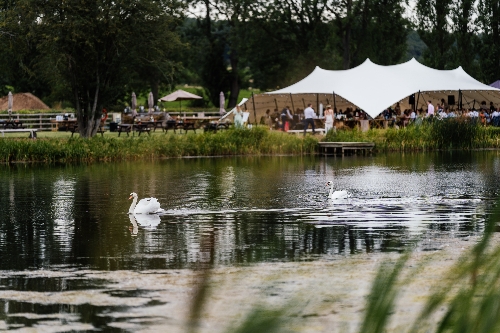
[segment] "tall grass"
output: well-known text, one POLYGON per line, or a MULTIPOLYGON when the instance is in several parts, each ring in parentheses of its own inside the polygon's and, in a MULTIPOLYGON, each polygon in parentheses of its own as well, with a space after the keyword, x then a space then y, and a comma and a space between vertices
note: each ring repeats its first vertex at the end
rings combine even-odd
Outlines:
POLYGON ((411 125, 405 128, 373 129, 366 132, 362 132, 356 129, 339 130, 335 132, 331 131, 328 133, 323 141, 342 142, 374 142, 378 151, 419 151, 461 149, 494 148, 500 148, 500 128, 490 127, 485 127, 465 119, 446 119, 444 120, 436 120, 432 122, 425 122, 419 125, 411 125))
POLYGON ((0 139, 0 162, 51 162, 74 161, 106 161, 162 158, 166 157, 199 156, 241 155, 250 154, 256 155, 273 154, 313 154, 316 150, 318 140, 312 136, 301 137, 270 131, 262 127, 258 127, 251 130, 235 129, 210 133, 181 135, 171 134, 121 138, 107 136, 103 137, 97 136, 91 139, 84 139, 77 137, 65 139, 59 138, 51 138, 34 140, 26 139, 0 139))

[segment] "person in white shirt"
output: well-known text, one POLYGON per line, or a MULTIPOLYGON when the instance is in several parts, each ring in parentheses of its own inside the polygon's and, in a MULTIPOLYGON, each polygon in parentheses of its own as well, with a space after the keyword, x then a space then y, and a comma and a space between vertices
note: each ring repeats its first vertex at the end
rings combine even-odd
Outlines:
POLYGON ((413 122, 415 121, 416 117, 416 113, 413 109, 410 115, 410 121, 413 122))
POLYGON ((313 134, 315 134, 315 129, 314 118, 316 118, 316 115, 313 109, 312 108, 312 104, 309 103, 307 108, 304 111, 304 136, 306 133, 307 128, 308 129, 310 123, 313 131, 313 134))
POLYGON ((434 113, 435 109, 433 105, 431 100, 429 100, 428 103, 427 115, 431 120, 434 116, 434 113))

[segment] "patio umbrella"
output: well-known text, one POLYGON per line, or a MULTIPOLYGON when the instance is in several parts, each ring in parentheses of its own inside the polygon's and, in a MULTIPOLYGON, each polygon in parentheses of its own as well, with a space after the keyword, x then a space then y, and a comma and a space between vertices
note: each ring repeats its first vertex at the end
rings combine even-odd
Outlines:
POLYGON ((151 91, 148 96, 148 105, 149 109, 148 114, 151 115, 152 115, 154 110, 153 111, 154 105, 154 99, 153 94, 151 91))
POLYGON ((11 92, 9 90, 8 97, 8 113, 10 117, 12 115, 13 103, 13 96, 11 92))
POLYGON ((132 117, 138 116, 137 115, 136 108, 137 104, 137 100, 135 92, 133 92, 132 95, 132 102, 131 106, 132 110, 132 117))
POLYGON ((187 92, 183 90, 178 90, 174 92, 159 99, 159 101, 165 102, 178 101, 180 102, 180 112, 181 110, 181 104, 182 100, 187 100, 202 99, 203 97, 198 96, 194 94, 187 92))
POLYGON ((221 90, 220 95, 220 101, 219 99, 220 107, 220 116, 223 116, 226 112, 224 108, 225 102, 225 97, 223 92, 221 90))

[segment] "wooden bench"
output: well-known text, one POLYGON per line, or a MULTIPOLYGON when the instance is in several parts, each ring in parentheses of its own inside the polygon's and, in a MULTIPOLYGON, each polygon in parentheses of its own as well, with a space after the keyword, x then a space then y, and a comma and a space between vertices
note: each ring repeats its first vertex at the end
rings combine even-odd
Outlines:
MULTIPOLYGON (((75 132, 79 133, 78 132, 78 126, 79 125, 75 124, 67 127, 67 131, 68 130, 72 133, 71 136, 72 138, 75 132)), ((104 127, 104 124, 102 124, 98 127, 97 132, 98 133, 100 133, 103 138, 104 131, 105 132, 106 131, 104 127)))
MULTIPOLYGON (((135 123, 134 128, 138 133, 138 137, 139 136, 141 135, 141 133, 145 132, 149 135, 150 135, 151 127, 150 128, 148 124, 136 124, 135 123)), ((128 136, 128 133, 127 134, 128 136)))
POLYGON ((129 134, 132 129, 132 124, 120 124, 117 126, 118 136, 119 138, 121 134, 123 132, 125 132, 129 137, 129 134))
POLYGON ((29 137, 36 140, 37 134, 36 135, 37 129, 28 129, 24 128, 22 129, 1 129, 0 132, 2 133, 2 137, 4 137, 4 134, 7 133, 11 133, 26 132, 30 132, 30 136, 29 137))
MULTIPOLYGON (((288 130, 287 133, 292 134, 303 134, 304 132, 303 128, 302 130, 288 130)), ((317 128, 315 129, 316 133, 325 134, 325 129, 323 128, 317 128)), ((306 131, 307 133, 311 133, 313 132, 312 129, 307 129, 306 131)))
POLYGON ((193 130, 195 134, 196 132, 195 123, 193 122, 184 122, 186 123, 182 123, 178 125, 187 133, 188 130, 193 130))

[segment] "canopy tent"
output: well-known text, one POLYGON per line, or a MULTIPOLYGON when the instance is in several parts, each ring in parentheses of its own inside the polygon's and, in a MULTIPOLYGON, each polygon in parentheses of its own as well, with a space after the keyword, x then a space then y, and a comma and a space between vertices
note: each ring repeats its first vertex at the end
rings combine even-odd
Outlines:
POLYGON ((498 80, 490 84, 490 86, 495 88, 500 89, 500 80, 498 80))
POLYGON ((264 114, 266 109, 281 109, 287 106, 291 107, 294 111, 305 108, 311 102, 317 113, 320 104, 330 104, 340 110, 349 107, 358 107, 374 118, 380 114, 385 109, 399 103, 403 110, 411 107, 409 98, 414 94, 416 107, 426 109, 428 99, 432 100, 435 106, 443 97, 448 104, 448 96, 455 96, 449 100, 454 100, 452 107, 458 108, 458 103, 462 102, 464 108, 478 106, 482 101, 493 102, 497 108, 500 103, 500 90, 496 88, 483 84, 470 76, 460 67, 453 70, 437 70, 424 66, 414 59, 402 64, 389 66, 376 65, 368 59, 362 64, 349 70, 326 70, 316 67, 313 72, 302 80, 286 88, 264 94, 254 95, 253 103, 258 117, 264 114))

